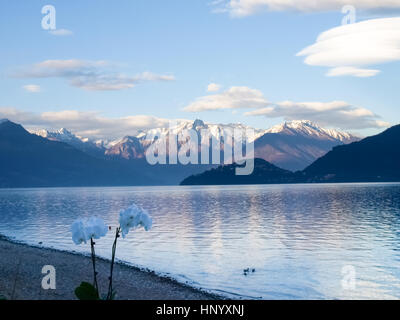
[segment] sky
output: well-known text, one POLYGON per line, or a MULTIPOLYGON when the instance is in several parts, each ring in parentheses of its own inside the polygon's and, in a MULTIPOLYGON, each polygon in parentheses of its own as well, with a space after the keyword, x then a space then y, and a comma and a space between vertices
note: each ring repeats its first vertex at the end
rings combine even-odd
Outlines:
POLYGON ((112 127, 125 128, 129 135, 135 130, 163 126, 173 119, 199 119, 214 123, 241 123, 257 128, 267 128, 286 120, 311 120, 325 127, 331 127, 363 135, 375 134, 400 121, 398 80, 400 65, 400 0, 297 0, 172 0, 120 1, 2 0, 0 6, 0 118, 8 118, 30 128, 55 129, 65 127, 75 132, 98 138, 120 134, 121 129, 113 132, 112 127), (48 19, 50 11, 45 10, 47 4, 55 8, 55 19, 48 19), (346 12, 341 9, 347 5, 346 12))

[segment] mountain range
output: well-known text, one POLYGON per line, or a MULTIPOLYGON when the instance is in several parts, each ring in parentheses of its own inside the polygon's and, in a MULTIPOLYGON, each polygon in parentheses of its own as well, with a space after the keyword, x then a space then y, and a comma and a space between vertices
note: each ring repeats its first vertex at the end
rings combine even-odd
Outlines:
POLYGON ((254 129, 254 140, 255 156, 287 170, 301 170, 329 151, 335 146, 346 144, 360 139, 348 133, 330 129, 325 129, 308 120, 286 122, 266 130, 250 128, 241 124, 216 124, 206 123, 198 119, 194 121, 183 121, 170 128, 158 128, 142 131, 135 136, 126 136, 120 139, 111 141, 105 140, 93 141, 87 138, 78 137, 66 129, 61 129, 55 132, 44 130, 33 131, 31 132, 48 139, 67 143, 86 153, 96 157, 107 157, 118 158, 127 160, 144 159, 146 150, 154 141, 151 137, 168 138, 169 134, 177 135, 188 129, 193 129, 199 132, 203 129, 207 129, 215 140, 221 143, 225 132, 236 130, 254 129))
POLYGON ((134 167, 121 164, 117 165, 107 160, 96 158, 85 153, 64 142, 53 141, 28 132, 20 125, 7 120, 0 120, 0 187, 40 187, 63 186, 82 186, 147 184, 150 179, 134 167))
POLYGON ((190 176, 182 181, 181 185, 235 184, 292 183, 337 182, 400 182, 400 125, 396 125, 377 135, 366 138, 346 145, 337 146, 325 155, 318 159, 302 171, 292 172, 279 168, 262 159, 255 159, 255 167, 252 174, 244 177, 235 175, 235 168, 239 165, 235 164, 217 167, 200 174, 190 176))
POLYGON ((73 135, 65 129, 55 133, 41 131, 41 135, 30 133, 21 126, 4 118, 0 123, 0 187, 50 187, 73 186, 100 186, 157 185, 175 185, 189 175, 202 172, 212 167, 211 165, 151 165, 144 159, 125 159, 121 156, 117 158, 106 156, 100 152, 94 152, 93 141, 77 141, 81 139, 73 135))
MULTIPOLYGON (((65 128, 55 132, 41 130, 30 133, 20 125, 5 119, 0 121, 0 166, 0 187, 38 187, 61 186, 162 185, 175 185, 191 175, 196 175, 219 166, 215 165, 178 164, 172 165, 150 165, 145 158, 145 152, 152 143, 157 142, 155 136, 167 137, 169 133, 177 134, 187 129, 194 129, 198 132, 202 129, 208 129, 217 141, 223 141, 224 132, 228 130, 249 128, 239 124, 220 125, 205 123, 200 120, 182 122, 171 128, 159 128, 141 132, 134 136, 128 136, 112 141, 99 140, 95 141, 75 135, 65 128)), ((349 134, 322 128, 308 121, 294 121, 266 130, 255 130, 254 142, 256 155, 266 148, 275 152, 261 154, 266 158, 275 157, 276 161, 267 170, 274 171, 277 163, 291 164, 310 163, 316 159, 319 154, 325 154, 333 146, 342 145, 357 138, 349 134)), ((283 170, 291 180, 291 173, 285 166, 283 170)), ((258 168, 264 164, 256 162, 258 168)))

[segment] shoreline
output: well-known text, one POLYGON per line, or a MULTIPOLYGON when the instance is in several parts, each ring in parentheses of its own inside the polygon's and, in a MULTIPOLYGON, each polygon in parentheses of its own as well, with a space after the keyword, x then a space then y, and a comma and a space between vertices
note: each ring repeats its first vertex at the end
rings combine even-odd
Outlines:
MULTIPOLYGON (((91 258, 81 253, 65 251, 55 249, 29 245, 24 243, 18 242, 0 235, 0 296, 10 300, 76 300, 74 290, 83 281, 92 282, 93 274, 91 258), (46 265, 51 265, 55 267, 56 273, 56 289, 43 290, 41 285, 43 277, 47 274, 42 274, 42 268, 46 265)), ((116 261, 114 268, 113 284, 117 293, 116 300, 214 300, 227 298, 180 282, 167 276, 158 275, 153 271, 143 269, 116 261)), ((96 266, 98 273, 98 278, 100 294, 104 295, 107 290, 110 261, 96 256, 96 266)))
POLYGON ((113 188, 152 188, 177 187, 181 188, 182 187, 230 187, 235 186, 239 187, 248 186, 295 186, 304 185, 308 186, 327 185, 392 185, 396 185, 400 184, 400 180, 398 181, 370 181, 336 182, 302 182, 280 183, 268 183, 234 184, 191 184, 183 185, 179 184, 167 185, 132 185, 100 186, 38 186, 12 187, 8 187, 0 186, 0 191, 30 190, 49 189, 47 190, 58 189, 80 189, 113 188))

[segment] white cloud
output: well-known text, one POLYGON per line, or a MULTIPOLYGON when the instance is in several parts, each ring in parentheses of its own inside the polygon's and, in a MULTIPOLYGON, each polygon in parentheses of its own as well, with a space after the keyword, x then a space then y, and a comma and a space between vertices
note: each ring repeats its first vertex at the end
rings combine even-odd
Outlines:
POLYGON ((134 77, 138 81, 174 81, 175 79, 175 77, 171 75, 161 75, 155 74, 151 72, 144 72, 134 77))
MULTIPOLYGON (((107 118, 96 112, 83 112, 75 110, 68 110, 51 112, 35 113, 18 110, 14 108, 4 108, 0 107, 0 118, 6 118, 17 123, 21 124, 28 129, 40 129, 44 128, 54 130, 63 127, 67 128, 77 135, 94 139, 117 139, 127 135, 133 135, 137 134, 139 130, 143 130, 161 127, 168 127, 170 120, 147 115, 138 115, 115 118, 107 118)), ((184 121, 188 121, 181 119, 177 119, 176 122, 184 121)))
POLYGON ((375 76, 380 70, 372 69, 366 69, 363 67, 386 63, 400 60, 400 18, 383 18, 368 20, 353 24, 345 25, 331 29, 319 35, 315 43, 299 52, 296 56, 306 56, 304 62, 309 65, 316 66, 323 66, 333 68, 326 74, 329 76, 351 75, 361 77, 375 76))
POLYGON ((28 85, 24 85, 23 88, 25 90, 32 93, 37 93, 41 91, 41 87, 38 85, 30 84, 28 85))
POLYGON ((285 101, 278 103, 269 102, 260 91, 246 87, 233 87, 221 93, 209 95, 198 98, 193 102, 184 108, 184 111, 193 112, 197 112, 219 110, 230 110, 234 113, 239 109, 249 108, 254 110, 244 113, 247 116, 263 116, 269 118, 284 118, 286 121, 304 119, 314 121, 322 125, 330 127, 336 127, 344 129, 359 129, 387 127, 391 124, 381 120, 380 116, 365 108, 353 105, 343 101, 321 102, 299 102, 285 101))
POLYGON ((175 76, 169 75, 161 75, 149 72, 145 72, 130 76, 114 71, 114 67, 109 63, 105 61, 88 61, 73 59, 69 60, 47 60, 33 65, 27 68, 21 68, 13 76, 24 78, 63 78, 69 80, 70 85, 87 90, 97 91, 114 90, 119 90, 131 88, 140 83, 150 81, 173 81, 175 76))
POLYGON ((220 90, 221 88, 222 87, 218 84, 214 83, 210 83, 207 88, 207 91, 210 92, 216 92, 220 90))
POLYGON ((330 69, 326 75, 330 77, 346 76, 363 77, 371 77, 376 75, 381 72, 379 71, 381 70, 369 69, 364 69, 353 67, 338 67, 330 69))
POLYGON ((229 12, 232 17, 242 17, 266 11, 290 11, 313 12, 340 11, 343 6, 347 5, 351 5, 360 10, 375 11, 380 11, 398 9, 400 8, 400 2, 397 0, 228 0, 224 2, 218 1, 212 3, 216 8, 213 12, 229 12))
POLYGON ((191 112, 196 112, 229 109, 252 108, 258 108, 267 106, 269 103, 264 97, 262 93, 258 90, 253 89, 246 87, 231 87, 231 88, 221 93, 200 97, 190 104, 184 108, 184 111, 191 112))
POLYGON ((66 29, 57 29, 55 30, 50 30, 49 33, 56 36, 68 36, 73 34, 74 33, 70 30, 66 29))
POLYGON ((314 121, 324 126, 332 127, 332 126, 344 129, 355 129, 378 128, 391 126, 390 124, 381 120, 380 117, 369 110, 364 108, 355 106, 343 101, 323 102, 297 102, 285 101, 265 108, 245 113, 248 116, 264 116, 268 118, 283 118, 288 121, 292 120, 305 119, 314 121))

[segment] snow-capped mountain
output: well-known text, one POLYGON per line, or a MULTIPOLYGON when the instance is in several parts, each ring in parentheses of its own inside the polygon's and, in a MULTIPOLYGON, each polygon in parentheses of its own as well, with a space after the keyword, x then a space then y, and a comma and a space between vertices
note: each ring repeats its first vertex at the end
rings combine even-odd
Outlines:
POLYGON ((265 133, 281 133, 289 135, 302 135, 306 137, 312 137, 324 140, 340 141, 344 143, 348 143, 359 140, 359 138, 345 132, 341 132, 337 130, 333 129, 327 129, 323 128, 316 124, 308 120, 295 120, 293 121, 285 122, 282 124, 276 125, 265 131, 265 133))
MULTIPOLYGON (((233 176, 235 165, 220 166, 215 170, 216 165, 190 165, 178 164, 169 166, 153 165, 142 159, 135 159, 136 155, 131 153, 132 160, 120 160, 127 150, 121 150, 122 157, 107 157, 103 154, 102 159, 94 157, 67 144, 58 142, 61 138, 71 141, 77 141, 72 133, 65 130, 51 133, 41 132, 46 138, 27 132, 21 125, 4 119, 0 121, 0 144, 2 148, 0 155, 2 165, 0 175, 0 187, 50 187, 83 186, 175 185, 190 176, 200 184, 265 183, 331 182, 372 181, 396 181, 399 172, 398 147, 400 125, 395 126, 379 134, 345 146, 339 146, 318 159, 301 172, 293 173, 277 168, 261 159, 255 159, 255 171, 251 176, 233 176), (59 139, 54 142, 48 139, 59 139)), ((260 152, 260 157, 270 157, 282 167, 302 165, 334 145, 342 144, 337 133, 329 132, 329 139, 320 134, 324 130, 317 130, 318 134, 303 129, 303 125, 296 123, 298 131, 276 130, 266 133, 255 140, 256 152, 260 152)), ((140 149, 142 145, 141 138, 131 137, 116 142, 133 146, 140 149)), ((192 121, 192 126, 200 128, 207 124, 192 121)), ((293 128, 292 124, 287 123, 283 128, 293 128)), ((88 142, 85 138, 82 143, 88 142)))
POLYGON ((310 121, 305 120, 294 121, 286 122, 266 130, 265 134, 255 141, 255 156, 261 158, 278 166, 284 169, 295 171, 303 169, 328 152, 335 146, 350 143, 360 139, 346 132, 342 132, 332 129, 325 129, 310 121))
POLYGON ((105 150, 105 155, 113 157, 120 157, 126 159, 140 159, 145 157, 145 151, 142 142, 136 137, 131 136, 127 136, 122 139, 118 141, 109 143, 109 148, 105 150))
POLYGON ((32 131, 31 133, 35 133, 35 134, 54 141, 73 142, 83 142, 83 139, 73 134, 65 128, 62 128, 57 131, 49 131, 44 129, 36 131, 32 131))
MULTIPOLYGON (((249 142, 253 141, 264 134, 265 130, 260 130, 239 124, 216 124, 206 123, 198 119, 194 121, 182 121, 175 125, 169 128, 159 128, 151 129, 147 131, 143 131, 135 137, 127 136, 115 142, 109 144, 110 148, 106 151, 106 155, 117 156, 127 159, 145 158, 145 152, 150 145, 160 143, 165 140, 168 144, 168 138, 172 135, 178 136, 187 130, 195 129, 200 138, 201 130, 207 130, 210 136, 220 142, 222 141, 225 134, 233 133, 236 128, 240 130, 253 129, 254 131, 254 135, 249 142)), ((178 142, 178 151, 182 144, 178 142)), ((202 135, 200 139, 205 139, 202 135)), ((201 142, 199 138, 199 143, 201 142)))
MULTIPOLYGON (((61 129, 55 132, 40 130, 33 133, 51 140, 62 141, 90 154, 99 157, 105 157, 120 158, 128 160, 139 159, 144 159, 147 148, 151 145, 160 143, 164 140, 168 144, 168 138, 172 135, 178 136, 186 130, 195 129, 200 136, 201 130, 207 130, 212 137, 221 143, 225 134, 234 132, 235 129, 245 130, 254 129, 254 135, 249 142, 254 142, 256 157, 261 158, 282 168, 290 170, 301 170, 329 151, 335 146, 349 143, 360 139, 350 134, 332 129, 325 129, 310 121, 304 120, 286 122, 268 129, 256 129, 240 124, 217 124, 207 123, 198 119, 194 121, 179 121, 174 126, 167 128, 157 128, 141 131, 137 136, 126 136, 120 139, 109 142, 101 140, 95 141, 77 136, 65 129, 61 129)), ((178 144, 178 151, 183 143, 178 144)))
POLYGON ((145 139, 146 136, 150 137, 152 136, 165 137, 169 134, 178 135, 186 130, 190 130, 193 129, 199 132, 204 129, 209 131, 212 137, 215 137, 219 142, 226 132, 232 132, 236 129, 243 130, 250 129, 254 130, 255 134, 252 140, 254 140, 265 133, 265 130, 256 129, 239 123, 235 124, 217 124, 207 123, 199 119, 192 121, 183 121, 174 126, 170 128, 157 128, 146 131, 141 132, 137 137, 140 139, 145 139))
POLYGON ((89 154, 98 157, 102 157, 106 149, 103 141, 93 141, 87 138, 83 138, 72 133, 68 130, 64 128, 59 129, 61 130, 55 131, 49 131, 44 129, 35 131, 30 131, 30 132, 53 141, 64 142, 75 147, 76 148, 89 154))

